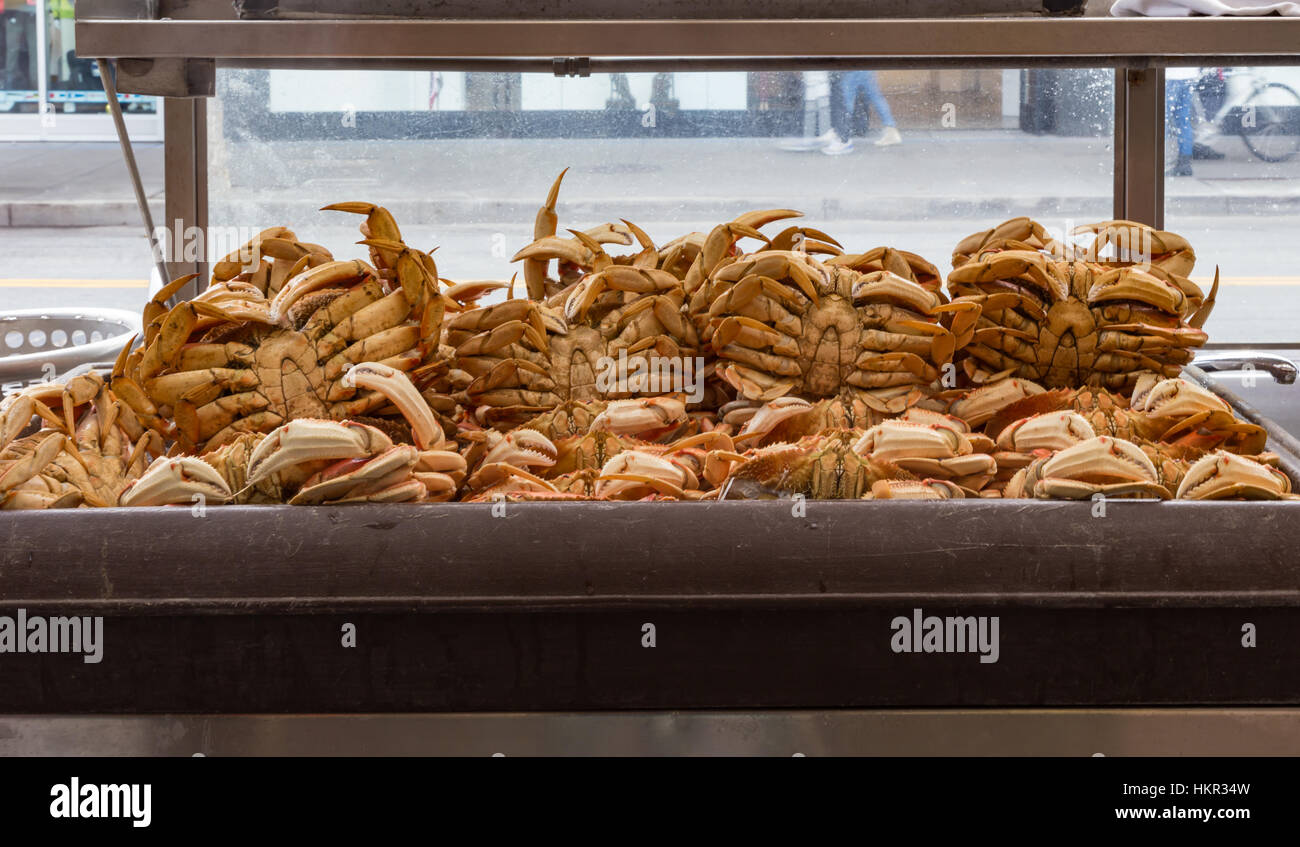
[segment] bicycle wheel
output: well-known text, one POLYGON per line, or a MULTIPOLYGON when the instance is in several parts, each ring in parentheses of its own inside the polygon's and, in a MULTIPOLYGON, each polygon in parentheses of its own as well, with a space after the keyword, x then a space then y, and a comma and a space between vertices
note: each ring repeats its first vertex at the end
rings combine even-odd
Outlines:
POLYGON ((1255 90, 1242 106, 1240 132, 1243 141, 1253 155, 1266 162, 1280 162, 1289 160, 1300 151, 1300 94, 1285 84, 1274 82, 1262 86, 1255 90))

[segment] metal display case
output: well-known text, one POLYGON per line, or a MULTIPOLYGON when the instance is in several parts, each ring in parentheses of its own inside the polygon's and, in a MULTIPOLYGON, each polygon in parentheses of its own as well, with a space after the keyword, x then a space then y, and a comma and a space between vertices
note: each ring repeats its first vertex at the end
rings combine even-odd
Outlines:
MULTIPOLYGON (((1289 503, 1107 503, 972 501, 937 504, 785 503, 428 505, 418 507, 153 509, 7 514, 0 518, 0 599, 32 613, 106 616, 107 658, 7 656, 0 668, 0 751, 219 753, 275 752, 634 753, 1300 753, 1300 527, 1289 503), (953 653, 901 648, 896 634, 931 617, 971 622, 974 642, 953 653)), ((1215 57, 1217 63, 1294 63, 1300 55, 1300 19, 862 18, 844 12, 871 4, 829 4, 824 18, 797 2, 710 5, 710 19, 680 13, 681 3, 638 3, 639 18, 517 19, 504 3, 243 3, 208 0, 81 0, 76 37, 82 56, 117 59, 120 90, 166 95, 167 219, 204 227, 207 208, 204 107, 217 67, 508 69, 577 75, 601 70, 872 67, 1001 65, 1115 68, 1114 217, 1162 224, 1164 66, 1215 57)), ((1257 411, 1292 478, 1300 479, 1300 444, 1257 411)))

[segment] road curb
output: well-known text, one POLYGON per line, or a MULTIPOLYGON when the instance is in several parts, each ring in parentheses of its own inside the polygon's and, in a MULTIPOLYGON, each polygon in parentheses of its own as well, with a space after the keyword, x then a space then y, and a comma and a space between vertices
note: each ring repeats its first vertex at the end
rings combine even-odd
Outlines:
MULTIPOLYGON (((101 227, 108 226, 140 226, 140 216, 135 200, 129 200, 50 202, 18 202, 0 203, 0 226, 18 228, 101 227)), ((161 221, 164 210, 162 202, 150 201, 150 208, 156 221, 161 221)))

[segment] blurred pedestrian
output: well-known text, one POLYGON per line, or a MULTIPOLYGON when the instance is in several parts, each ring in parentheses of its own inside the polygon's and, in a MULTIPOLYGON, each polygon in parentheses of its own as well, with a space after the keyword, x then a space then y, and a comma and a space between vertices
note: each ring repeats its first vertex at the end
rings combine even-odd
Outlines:
POLYGON ((0 18, 0 26, 3 30, 4 72, 0 82, 0 89, 12 91, 35 90, 37 86, 36 4, 27 0, 3 0, 3 14, 0 18), (26 62, 21 61, 25 54, 26 62))
POLYGON ((822 149, 840 139, 832 126, 831 115, 831 87, 829 71, 807 71, 802 74, 804 93, 804 108, 803 137, 782 142, 779 146, 783 150, 804 152, 822 149))
POLYGON ((874 142, 875 147, 883 147, 901 144, 901 138, 888 103, 879 87, 875 72, 870 70, 844 72, 840 80, 842 107, 840 111, 840 129, 835 139, 822 150, 829 155, 841 155, 853 151, 851 124, 859 93, 864 96, 868 109, 876 113, 882 126, 881 134, 874 142))
POLYGON ((1167 172, 1168 176, 1193 176, 1192 161, 1195 143, 1193 124, 1193 83, 1198 75, 1197 69, 1186 67, 1168 67, 1166 71, 1166 133, 1177 140, 1177 160, 1167 172))

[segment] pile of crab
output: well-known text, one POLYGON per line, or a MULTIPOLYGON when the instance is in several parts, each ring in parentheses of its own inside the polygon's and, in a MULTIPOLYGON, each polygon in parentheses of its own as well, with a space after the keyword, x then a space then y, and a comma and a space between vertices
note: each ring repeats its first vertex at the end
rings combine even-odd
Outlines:
POLYGON ((362 215, 364 258, 341 260, 283 227, 271 228, 217 264, 202 294, 168 305, 193 278, 176 279, 146 306, 140 342, 127 345, 112 368, 18 391, 0 400, 0 508, 522 500, 887 499, 1033 498, 1292 499, 1291 485, 1259 426, 1239 420, 1219 395, 1179 374, 1201 344, 1219 280, 1207 296, 1188 278, 1196 258, 1185 239, 1128 221, 1082 226, 1083 244, 1059 240, 1025 217, 960 240, 947 278, 918 255, 885 246, 851 254, 821 230, 791 224, 795 210, 762 210, 660 244, 626 219, 560 235, 556 208, 563 172, 536 217, 533 240, 517 253, 527 291, 516 297, 515 283, 442 279, 430 253, 408 246, 387 210, 367 203, 340 203, 325 209, 362 215))

